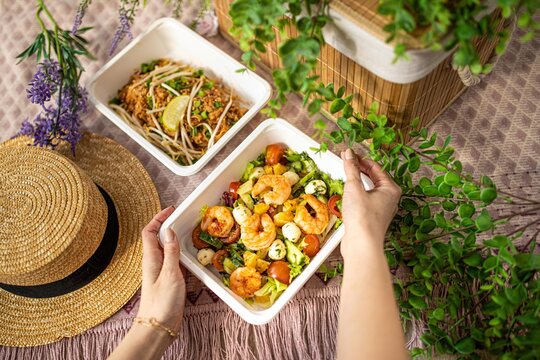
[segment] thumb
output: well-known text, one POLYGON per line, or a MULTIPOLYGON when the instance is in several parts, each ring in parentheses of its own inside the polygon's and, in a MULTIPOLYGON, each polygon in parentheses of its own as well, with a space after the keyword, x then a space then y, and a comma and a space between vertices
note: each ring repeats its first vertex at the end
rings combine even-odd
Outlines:
POLYGON ((344 164, 344 169, 346 177, 346 183, 359 183, 362 187, 363 191, 363 186, 360 175, 360 172, 357 155, 349 148, 346 151, 341 154, 344 164))
POLYGON ((163 251, 164 255, 163 266, 162 270, 170 272, 176 272, 180 270, 179 260, 180 246, 176 235, 173 230, 169 228, 165 231, 165 235, 163 241, 163 251))

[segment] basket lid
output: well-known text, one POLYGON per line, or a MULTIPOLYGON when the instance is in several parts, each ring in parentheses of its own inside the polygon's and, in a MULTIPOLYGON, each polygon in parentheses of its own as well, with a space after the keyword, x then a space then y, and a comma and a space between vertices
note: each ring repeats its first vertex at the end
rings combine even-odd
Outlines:
MULTIPOLYGON (((391 23, 391 18, 378 13, 378 9, 380 2, 379 0, 333 0, 330 4, 330 9, 345 17, 350 21, 364 30, 385 42, 389 35, 384 29, 385 26, 391 23)), ((412 34, 402 34, 399 41, 403 43, 410 49, 418 49, 423 47, 420 37, 425 32, 421 30, 412 34)))

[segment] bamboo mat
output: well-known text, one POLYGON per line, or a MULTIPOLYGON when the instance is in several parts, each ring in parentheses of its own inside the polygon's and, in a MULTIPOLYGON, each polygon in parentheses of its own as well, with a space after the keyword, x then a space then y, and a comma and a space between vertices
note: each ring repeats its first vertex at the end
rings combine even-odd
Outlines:
MULTIPOLYGON (((515 36, 506 53, 501 59, 496 69, 478 86, 470 89, 441 115, 432 128, 443 137, 450 134, 454 137, 456 152, 469 172, 491 175, 501 189, 517 189, 522 195, 538 198, 540 185, 538 178, 540 150, 540 40, 520 45, 515 36)), ((332 359, 335 354, 335 332, 340 280, 335 279, 327 283, 315 275, 277 319, 265 326, 253 327, 244 323, 193 276, 188 276, 188 299, 182 337, 166 352, 165 359, 267 359, 271 358, 294 359, 332 359)), ((38 109, 26 100, 25 88, 35 70, 31 62, 15 65, 15 56, 31 41, 36 31, 31 2, 0 0, 0 33, 3 40, 0 44, 0 89, 4 99, 0 112, 0 141, 8 139, 15 134, 24 118, 33 116, 38 109)), ((0 347, 0 359, 101 359, 106 357, 123 337, 137 311, 139 300, 138 294, 120 312, 104 323, 78 336, 45 346, 30 348, 16 348, 0 347)), ((107 120, 94 110, 83 121, 87 129, 115 139, 137 156, 154 179, 164 207, 173 204, 178 204, 265 118, 260 115, 247 125, 199 174, 186 178, 175 176, 107 120)), ((94 0, 86 18, 87 24, 95 25, 89 36, 92 49, 98 60, 84 63, 87 69, 86 79, 107 61, 108 47, 117 23, 116 8, 104 0, 94 0)), ((312 134, 312 122, 301 108, 298 99, 292 97, 280 115, 307 133, 312 134)), ((134 33, 138 34, 151 22, 172 12, 157 1, 152 1, 137 19, 134 33)), ((50 1, 53 11, 65 27, 71 27, 76 7, 76 1, 50 1)), ((210 39, 215 44, 238 59, 240 53, 220 36, 210 39)), ((183 15, 187 23, 196 15, 196 3, 183 15)), ((329 260, 333 263, 340 258, 337 250, 329 260)))

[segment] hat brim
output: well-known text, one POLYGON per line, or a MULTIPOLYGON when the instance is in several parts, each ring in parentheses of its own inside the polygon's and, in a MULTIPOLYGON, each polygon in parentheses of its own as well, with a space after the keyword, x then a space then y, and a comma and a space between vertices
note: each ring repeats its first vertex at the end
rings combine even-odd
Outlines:
MULTIPOLYGON (((161 208, 158 193, 149 175, 137 158, 115 141, 96 134, 86 133, 77 145, 75 158, 71 152, 71 148, 66 144, 59 145, 56 150, 73 161, 90 176, 93 181, 107 192, 114 202, 118 218, 119 231, 117 248, 109 265, 98 277, 85 286, 68 294, 49 298, 32 298, 15 295, 0 288, 0 344, 8 346, 32 346, 48 344, 66 337, 71 337, 99 324, 111 316, 127 303, 140 287, 142 270, 142 249, 141 230, 161 208)), ((19 137, 0 144, 0 146, 28 146, 30 139, 19 137)))

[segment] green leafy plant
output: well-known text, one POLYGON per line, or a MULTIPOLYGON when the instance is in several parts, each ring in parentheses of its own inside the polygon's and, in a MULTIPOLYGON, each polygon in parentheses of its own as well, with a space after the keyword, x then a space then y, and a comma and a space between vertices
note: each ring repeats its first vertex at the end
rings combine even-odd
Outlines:
POLYGON ((389 33, 388 42, 395 41, 395 53, 397 57, 406 57, 407 46, 403 39, 410 34, 419 34, 422 45, 433 50, 450 50, 458 46, 453 56, 453 64, 460 67, 469 66, 473 73, 485 73, 491 71, 491 65, 481 65, 479 55, 473 44, 474 38, 482 36, 486 34, 499 39, 498 54, 503 52, 509 37, 508 30, 497 31, 497 21, 492 21, 488 10, 499 9, 504 20, 518 15, 517 25, 527 31, 522 40, 531 40, 540 30, 540 23, 534 19, 534 14, 540 7, 540 2, 536 0, 503 0, 494 2, 484 1, 462 1, 458 2, 439 0, 430 1, 416 0, 381 0, 378 12, 391 18, 392 22, 383 29, 389 33))
POLYGON ((395 292, 403 319, 414 321, 425 330, 421 338, 425 347, 411 350, 413 355, 430 355, 434 352, 462 354, 474 358, 483 351, 496 355, 504 354, 505 358, 537 358, 540 354, 538 344, 540 333, 540 256, 536 251, 540 219, 540 202, 518 196, 499 190, 489 177, 483 176, 478 180, 463 171, 461 163, 455 157, 450 138, 437 139, 437 134, 429 135, 426 129, 416 130, 413 125, 410 135, 418 138, 413 147, 404 143, 402 133, 389 124, 386 116, 377 114, 377 106, 373 106, 365 118, 356 113, 351 119, 338 118, 338 129, 328 136, 331 142, 354 141, 369 141, 368 155, 381 163, 403 190, 399 211, 390 227, 385 251, 390 268, 403 276, 395 278, 395 292), (518 217, 528 219, 526 225, 507 230, 503 225, 518 217), (519 246, 514 245, 528 228, 535 230, 527 242, 519 246))
MULTIPOLYGON (((280 36, 278 51, 283 66, 272 72, 277 94, 266 111, 273 116, 287 100, 286 95, 290 93, 300 94, 309 112, 314 115, 325 105, 337 120, 337 129, 329 132, 325 120, 315 120, 316 135, 322 139, 320 151, 325 151, 332 145, 343 143, 353 146, 360 143, 367 143, 367 155, 382 164, 403 190, 399 211, 391 225, 385 250, 389 265, 396 275, 394 286, 403 321, 410 321, 422 330, 422 347, 411 349, 412 356, 452 353, 468 358, 476 358, 485 353, 509 359, 539 358, 540 318, 540 256, 536 251, 540 219, 540 202, 501 191, 487 175, 477 179, 465 173, 451 146, 451 138, 440 139, 426 129, 417 129, 418 120, 413 121, 407 135, 395 128, 384 114, 379 114, 377 103, 365 114, 356 113, 351 105, 352 95, 345 96, 345 89, 322 83, 312 74, 324 40, 321 29, 330 21, 327 1, 315 0, 302 1, 236 0, 231 4, 232 34, 238 36, 247 67, 253 67, 257 55, 266 51, 267 44, 280 36), (518 218, 528 219, 526 225, 508 229, 506 224, 518 218), (523 239, 523 232, 529 229, 534 230, 529 239, 523 239), (416 139, 414 144, 405 143, 406 135, 416 139), (288 26, 293 27, 292 36, 286 36, 288 26)), ((532 3, 506 1, 499 4, 507 18, 519 9, 532 16, 537 7, 532 3)), ((446 28, 434 29, 441 37, 430 35, 431 46, 459 30, 451 20, 446 28)), ((403 24, 402 13, 395 12, 394 37, 405 27, 411 32, 424 23, 403 24)), ((432 20, 436 24, 445 22, 443 7, 451 7, 445 2, 436 1, 439 7, 432 20)), ((475 65, 475 57, 469 53, 458 65, 471 65, 473 72, 489 70, 475 65)), ((319 270, 326 279, 337 276, 342 270, 325 268, 319 270)), ((481 21, 471 37, 489 32, 485 21, 481 21)), ((473 15, 459 13, 451 15, 462 21, 472 21, 473 15)), ((411 12, 407 1, 395 2, 394 10, 405 6, 411 12)), ((391 15, 390 2, 382 2, 381 9, 391 15)), ((536 31, 537 25, 532 21, 520 23, 536 31)), ((477 2, 465 2, 462 7, 478 8, 477 2)), ((453 40, 459 51, 460 41, 453 40)))

